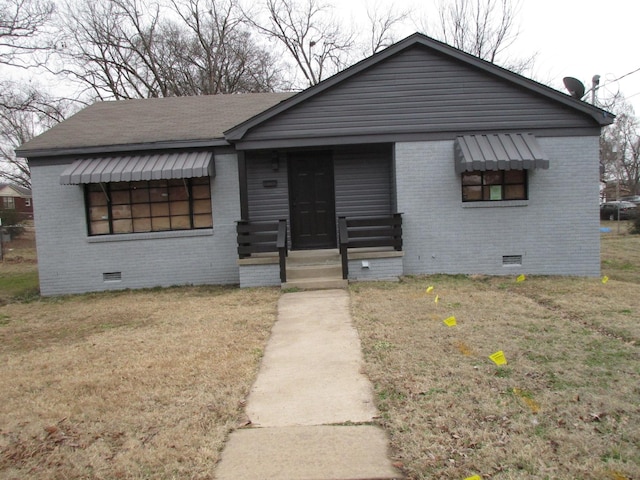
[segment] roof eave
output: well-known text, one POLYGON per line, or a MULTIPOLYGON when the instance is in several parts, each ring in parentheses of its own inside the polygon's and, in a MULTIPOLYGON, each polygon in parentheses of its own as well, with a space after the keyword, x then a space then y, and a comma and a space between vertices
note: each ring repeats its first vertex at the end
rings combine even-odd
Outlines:
POLYGON ((15 149, 16 156, 29 159, 47 157, 53 157, 83 155, 89 155, 115 153, 123 153, 137 151, 164 150, 171 149, 197 148, 220 147, 225 147, 230 146, 229 142, 224 139, 213 139, 209 140, 168 141, 160 142, 150 142, 131 144, 88 146, 84 147, 70 147, 42 149, 15 149))
POLYGON ((414 33, 406 38, 311 87, 291 97, 224 132, 225 137, 229 142, 240 141, 250 129, 286 110, 330 88, 348 78, 406 49, 419 44, 471 65, 506 80, 521 86, 591 116, 601 126, 610 125, 616 116, 611 113, 572 97, 561 92, 492 63, 419 33, 414 33))

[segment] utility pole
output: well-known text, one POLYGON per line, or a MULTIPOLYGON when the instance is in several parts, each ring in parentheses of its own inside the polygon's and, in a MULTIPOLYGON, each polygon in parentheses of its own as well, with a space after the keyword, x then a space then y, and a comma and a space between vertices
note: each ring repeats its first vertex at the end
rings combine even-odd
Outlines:
POLYGON ((600 76, 595 74, 592 78, 592 105, 596 106, 596 94, 600 81, 600 76))

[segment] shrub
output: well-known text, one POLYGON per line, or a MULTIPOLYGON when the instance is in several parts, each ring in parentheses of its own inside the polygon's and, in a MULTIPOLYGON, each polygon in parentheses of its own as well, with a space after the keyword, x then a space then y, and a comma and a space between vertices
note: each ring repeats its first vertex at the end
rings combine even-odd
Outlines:
POLYGON ((14 210, 0 210, 0 217, 2 220, 2 227, 0 227, 5 233, 10 234, 12 238, 17 237, 24 232, 24 227, 20 223, 20 216, 18 212, 14 210))
POLYGON ((637 216, 635 219, 630 222, 629 227, 629 233, 634 234, 640 234, 640 216, 637 216))

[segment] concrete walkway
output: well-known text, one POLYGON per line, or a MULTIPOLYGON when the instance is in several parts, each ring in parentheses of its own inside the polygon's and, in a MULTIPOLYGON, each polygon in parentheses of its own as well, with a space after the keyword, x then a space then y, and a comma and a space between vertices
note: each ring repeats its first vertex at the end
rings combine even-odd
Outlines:
POLYGON ((230 435, 215 473, 218 480, 358 480, 397 479, 402 477, 389 461, 387 435, 378 427, 368 424, 377 414, 373 401, 371 384, 361 372, 362 362, 359 337, 351 322, 348 293, 342 289, 283 294, 278 305, 278 318, 266 348, 259 374, 248 398, 246 412, 252 423, 250 428, 237 430, 230 435))

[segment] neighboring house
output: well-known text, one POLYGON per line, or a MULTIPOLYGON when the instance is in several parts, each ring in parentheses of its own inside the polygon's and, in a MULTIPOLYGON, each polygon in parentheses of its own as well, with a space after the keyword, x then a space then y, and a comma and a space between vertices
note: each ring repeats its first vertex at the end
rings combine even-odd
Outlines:
MULTIPOLYGON (((41 292, 46 295, 97 290, 184 284, 274 285, 281 281, 278 256, 256 252, 276 249, 275 237, 260 231, 280 230, 280 252, 285 242, 292 255, 298 250, 349 247, 344 267, 350 279, 377 279, 409 274, 451 273, 599 275, 599 137, 601 128, 614 120, 610 113, 417 33, 298 94, 249 94, 136 100, 96 103, 22 146, 16 153, 28 158, 32 173, 41 292), (369 216, 381 217, 372 228, 357 227, 352 219, 369 216), (366 237, 368 249, 355 249, 353 238, 366 237)), ((291 259, 280 257, 287 269, 291 259)))
POLYGON ((15 212, 18 219, 22 221, 25 220, 33 219, 33 213, 32 194, 30 189, 11 184, 0 184, 0 210, 15 212))

